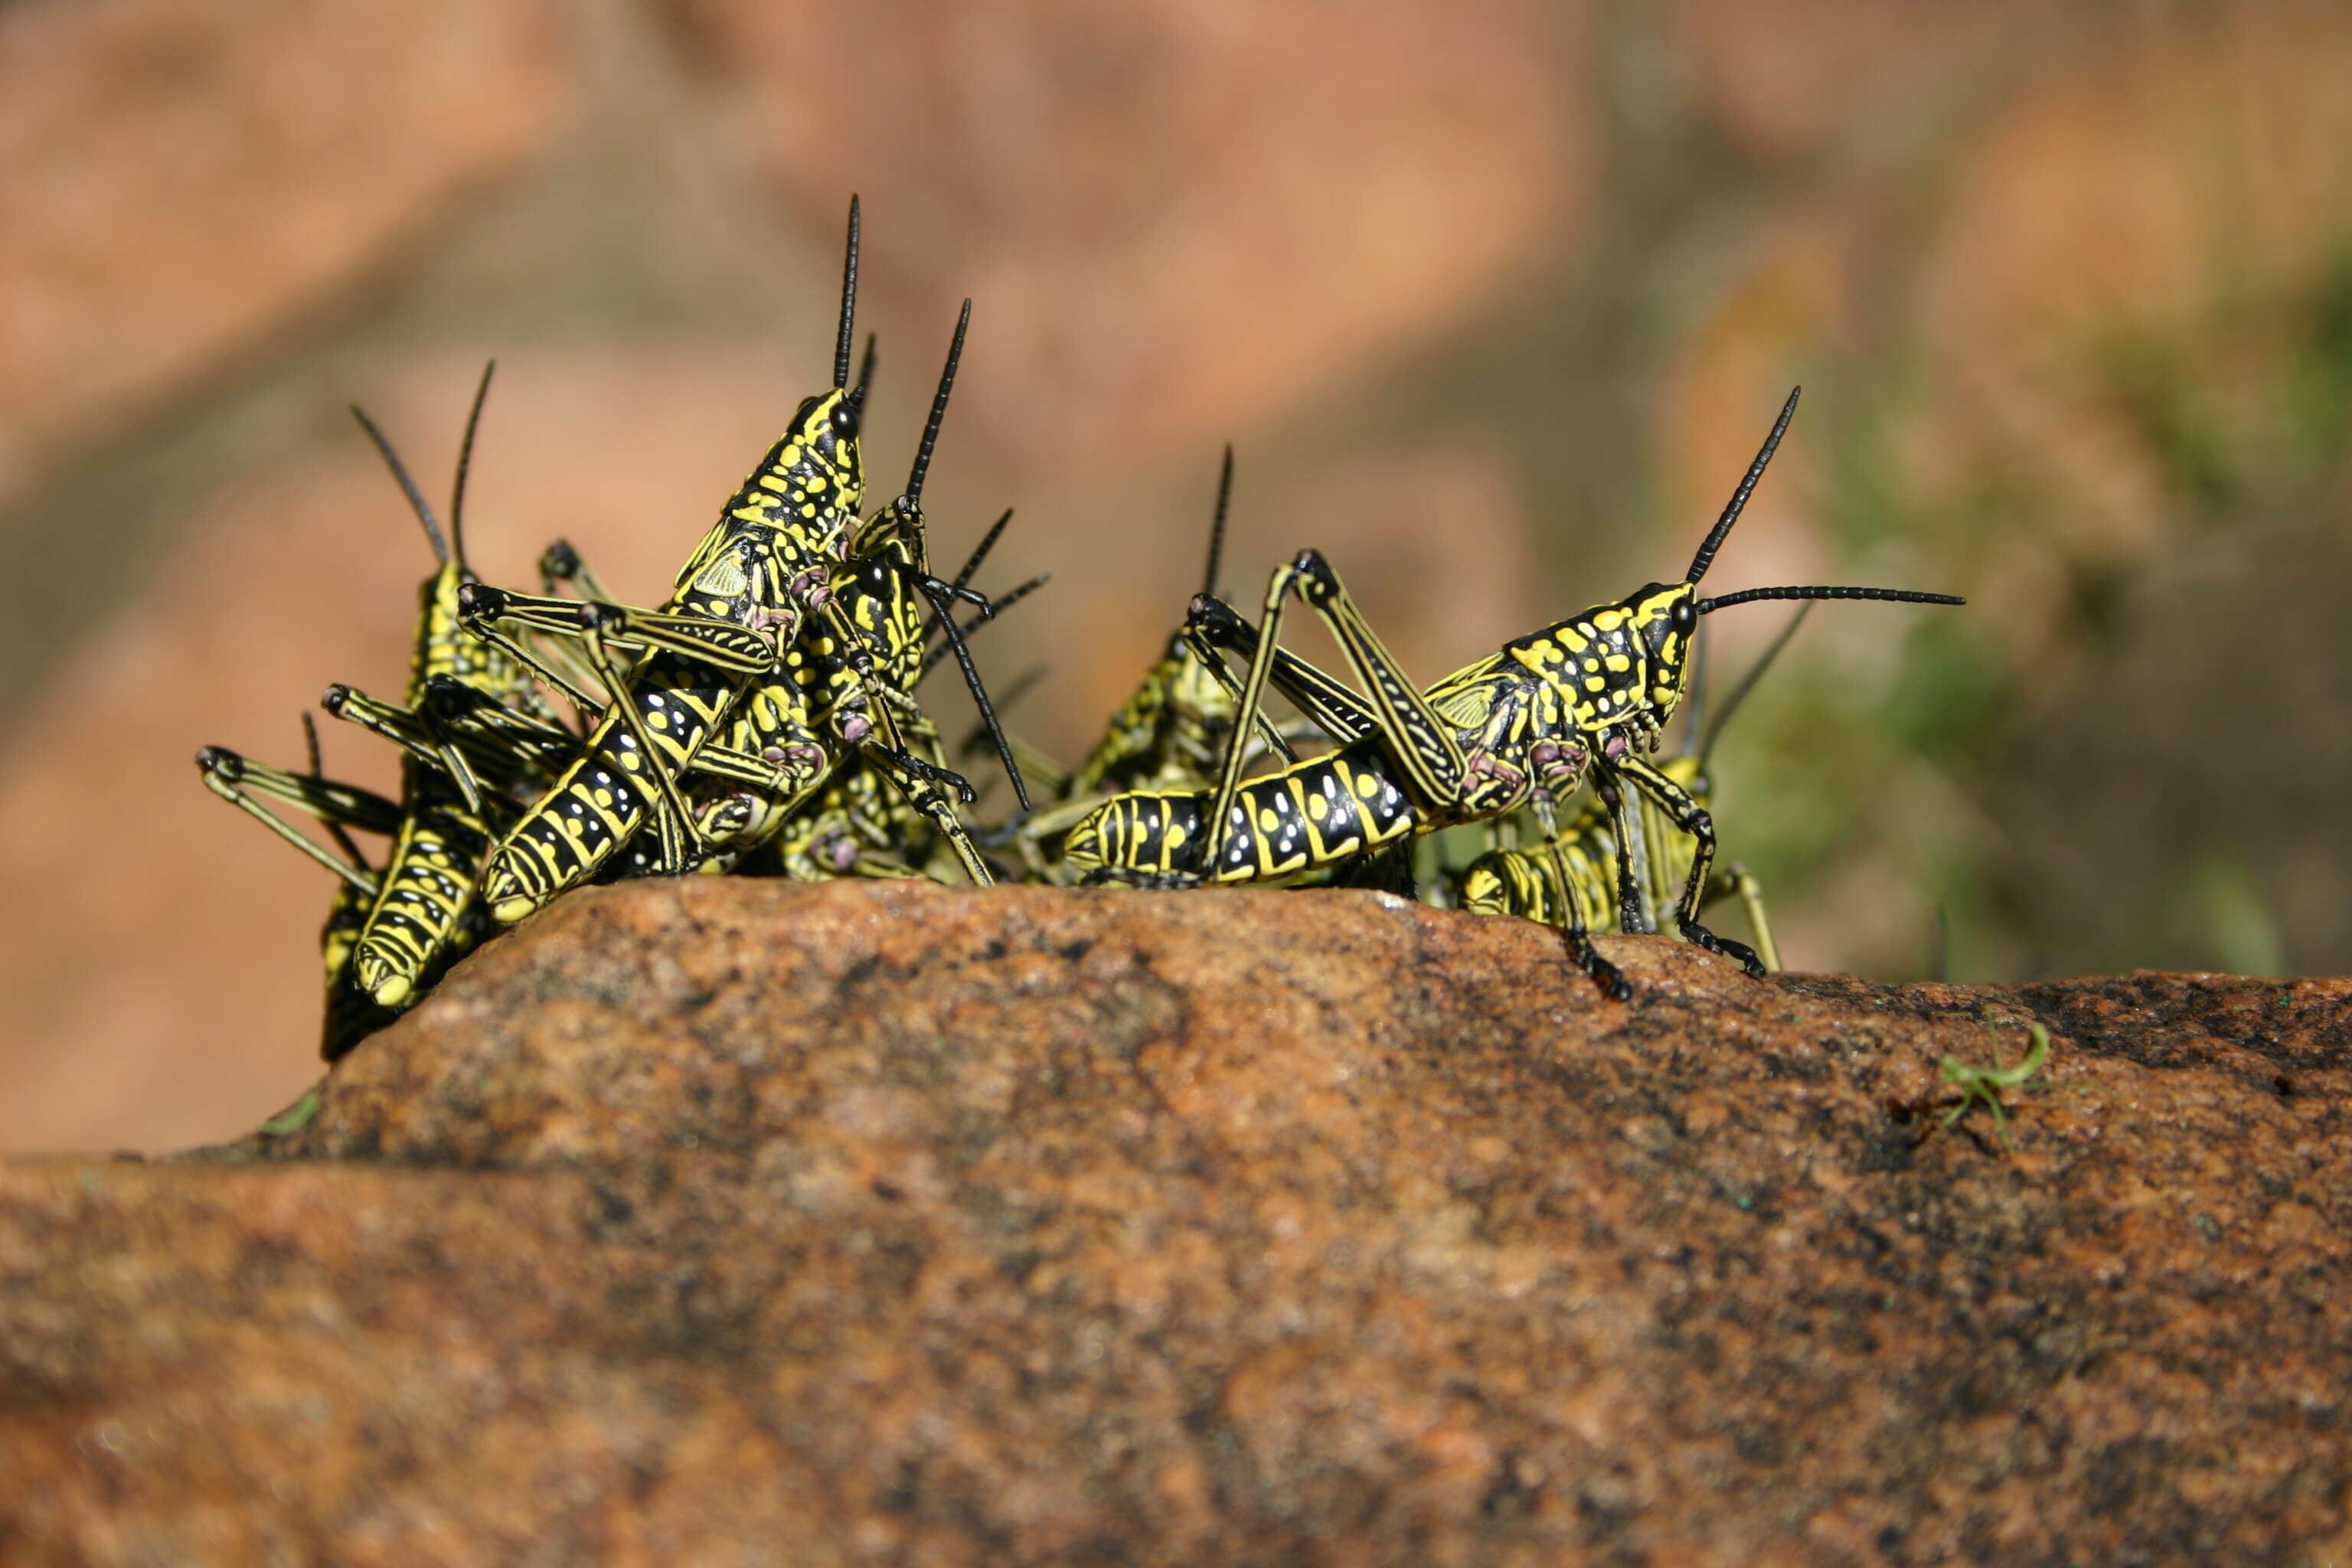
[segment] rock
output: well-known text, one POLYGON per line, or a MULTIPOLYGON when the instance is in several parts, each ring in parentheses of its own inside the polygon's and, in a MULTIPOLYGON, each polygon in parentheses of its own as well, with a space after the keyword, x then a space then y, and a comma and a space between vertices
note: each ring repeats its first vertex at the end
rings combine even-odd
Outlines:
POLYGON ((436 994, 331 1073, 307 1125, 175 1162, 18 1161, 0 1173, 0 1542, 24 1561, 576 1561, 1445 1563, 2286 1560, 2325 1561, 2352 1545, 2343 1362, 2352 1189, 2343 1139, 2352 983, 2149 974, 2021 987, 1885 986, 1804 975, 1761 980, 1664 938, 1611 940, 1638 998, 1605 1004, 1542 930, 1345 892, 1161 894, 690 880, 579 892, 459 967, 436 994), (1990 1061, 1990 1019, 2012 1060, 2033 1020, 2052 1032, 2049 1068, 2006 1097, 2015 1152, 2003 1154, 1981 1112, 1938 1131, 1937 1057, 1990 1061))

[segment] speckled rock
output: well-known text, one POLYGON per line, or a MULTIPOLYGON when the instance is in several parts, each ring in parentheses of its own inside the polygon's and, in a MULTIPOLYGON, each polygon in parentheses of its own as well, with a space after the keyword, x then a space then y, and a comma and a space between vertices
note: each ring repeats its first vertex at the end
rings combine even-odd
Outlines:
POLYGON ((2351 1552, 2352 1173, 2345 1133, 2352 984, 2147 974, 2002 989, 1761 979, 1663 938, 1612 942, 1638 994, 1617 1007, 1568 970, 1549 932, 1349 892, 1142 894, 691 880, 577 893, 460 967, 434 998, 335 1070, 309 1124, 173 1163, 47 1160, 0 1167, 0 1557, 20 1562, 1412 1563, 2341 1561, 2351 1552), (1990 1020, 2012 1059, 2033 1020, 2053 1035, 2048 1069, 2007 1095, 2013 1152, 1979 1111, 1942 1131, 1938 1056, 1990 1061, 1990 1020))

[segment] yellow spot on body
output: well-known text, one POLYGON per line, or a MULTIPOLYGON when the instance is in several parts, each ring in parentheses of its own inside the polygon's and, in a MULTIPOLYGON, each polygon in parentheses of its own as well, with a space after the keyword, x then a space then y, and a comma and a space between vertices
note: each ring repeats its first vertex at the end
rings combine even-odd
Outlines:
POLYGON ((1279 816, 1275 810, 1269 807, 1261 807, 1257 815, 1258 827, 1265 832, 1271 832, 1276 829, 1279 825, 1279 816))
POLYGON ((395 974, 385 980, 371 993, 376 1004, 388 1007, 397 1006, 407 997, 413 988, 413 980, 407 976, 395 974))
POLYGON ((800 509, 800 516, 805 520, 813 520, 817 514, 817 507, 812 502, 803 504, 800 509))
POLYGON ((1605 632, 1613 630, 1624 621, 1623 613, 1618 610, 1612 609, 1601 612, 1593 617, 1592 624, 1598 630, 1605 632))
POLYGON ((1606 684, 1603 679, 1596 674, 1584 679, 1583 685, 1586 690, 1596 693, 1601 691, 1606 684))
POLYGON ((1623 654, 1612 654, 1607 657, 1604 662, 1608 669, 1616 672, 1622 672, 1630 668, 1630 658, 1623 654))
POLYGON ((1181 822, 1171 821, 1166 831, 1166 843, 1169 849, 1174 850, 1184 843, 1188 836, 1187 829, 1181 822))
POLYGON ((1307 795, 1306 803, 1309 815, 1319 822, 1326 814, 1327 805, 1325 796, 1319 793, 1307 795))
POLYGON ((1381 783, 1377 776, 1369 773, 1359 776, 1353 781, 1355 792, 1363 800, 1370 801, 1377 797, 1381 791, 1381 783))
POLYGON ((1572 627, 1566 630, 1563 635, 1564 641, 1570 651, 1574 653, 1582 653, 1590 645, 1590 640, 1572 627))

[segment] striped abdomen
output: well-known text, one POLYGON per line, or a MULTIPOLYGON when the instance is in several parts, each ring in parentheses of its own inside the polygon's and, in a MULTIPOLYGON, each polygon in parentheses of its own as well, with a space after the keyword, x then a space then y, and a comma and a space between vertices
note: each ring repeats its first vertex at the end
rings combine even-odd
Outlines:
POLYGON ((399 1007, 408 1001, 429 969, 459 956, 463 920, 490 843, 480 818, 470 812, 446 775, 413 758, 405 761, 407 809, 383 876, 381 890, 359 935, 352 973, 360 988, 382 1007, 399 1007))
MULTIPOLYGON (((483 889, 494 916, 504 924, 518 921, 564 889, 585 882, 650 816, 658 786, 645 771, 647 762, 618 713, 608 713, 586 742, 583 752, 507 833, 491 857, 483 889)), ((632 689, 648 735, 674 776, 679 775, 711 736, 743 687, 740 680, 697 659, 660 651, 639 665, 632 689)))
POLYGON ((1209 835, 1202 821, 1213 801, 1213 792, 1133 793, 1115 797, 1071 829, 1065 856, 1072 866, 1160 874, 1188 873, 1216 882, 1238 883, 1270 879, 1343 861, 1412 835, 1420 820, 1376 737, 1244 784, 1204 861, 1209 835))

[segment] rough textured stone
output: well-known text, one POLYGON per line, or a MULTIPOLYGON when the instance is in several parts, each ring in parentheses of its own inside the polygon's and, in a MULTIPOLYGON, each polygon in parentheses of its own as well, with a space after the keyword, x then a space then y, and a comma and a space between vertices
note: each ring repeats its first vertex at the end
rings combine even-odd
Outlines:
POLYGON ((436 997, 339 1068, 308 1126, 172 1165, 53 1160, 0 1167, 0 1538, 14 1561, 631 1561, 1424 1563, 2331 1560, 2351 1547, 2343 1371, 2352 1200, 2344 1135, 2352 984, 2150 974, 2021 987, 1885 987, 1801 975, 1764 982, 1663 938, 1611 942, 1638 993, 1621 1008, 1568 973, 1550 933, 1357 893, 1152 895, 693 880, 576 894, 459 968, 436 997), (2004 1157, 1979 1119, 1933 1131, 1938 1053, 1988 1060, 1987 1017, 2014 1052, 2032 1019, 2053 1034, 2048 1071, 2009 1097, 2016 1149, 2004 1157))

